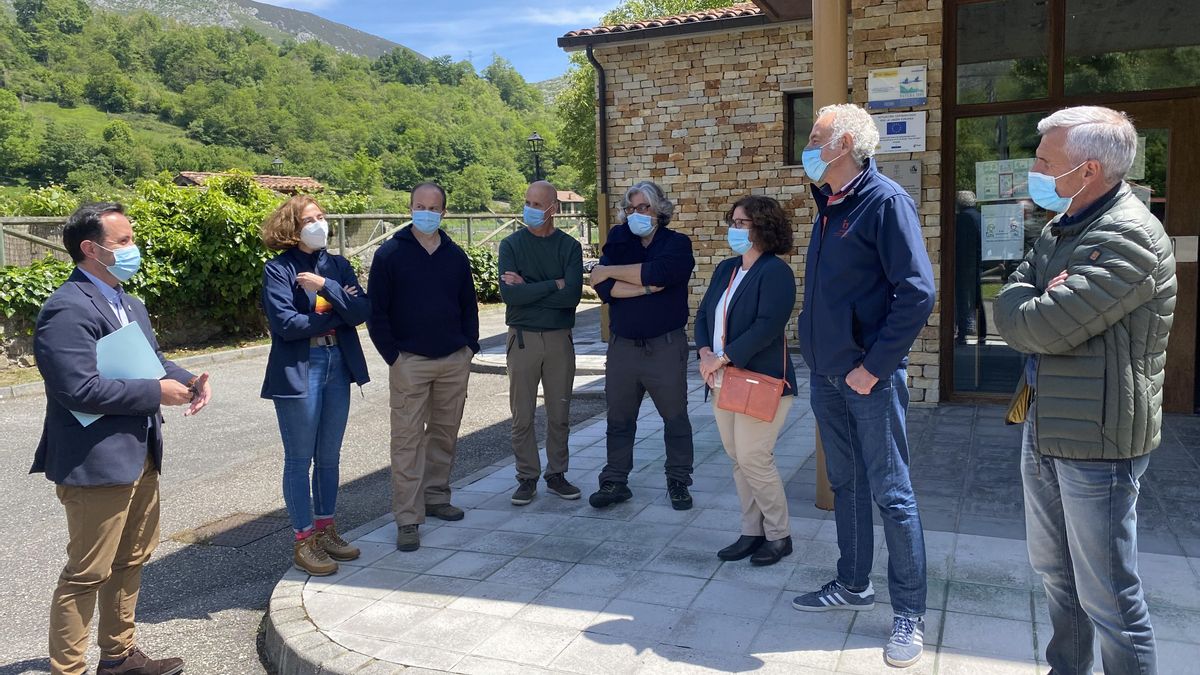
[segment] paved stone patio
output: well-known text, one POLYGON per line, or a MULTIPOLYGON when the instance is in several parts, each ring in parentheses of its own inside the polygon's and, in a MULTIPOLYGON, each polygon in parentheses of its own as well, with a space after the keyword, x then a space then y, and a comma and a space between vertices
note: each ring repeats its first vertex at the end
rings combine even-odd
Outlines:
MULTIPOLYGON (((738 537, 739 515, 730 469, 701 387, 691 391, 696 450, 694 510, 676 513, 664 495, 662 427, 648 400, 640 423, 631 501, 600 512, 586 504, 604 460, 604 422, 597 419, 572 432, 570 479, 584 489, 584 500, 566 501, 542 491, 529 507, 513 507, 508 498, 515 485, 512 464, 495 465, 459 484, 453 502, 469 510, 464 521, 422 525, 422 549, 409 554, 394 550, 395 526, 389 515, 351 533, 364 554, 329 578, 311 578, 293 569, 281 581, 272 600, 268 649, 281 658, 280 672, 385 673, 690 673, 694 672, 863 673, 896 672, 883 662, 882 647, 892 623, 886 585, 886 552, 879 532, 873 577, 880 602, 869 612, 800 613, 790 607, 791 597, 831 580, 837 553, 832 516, 811 506, 814 421, 804 399, 795 404, 776 450, 777 463, 788 487, 795 552, 781 563, 766 568, 718 560, 714 552, 738 537)), ((925 519, 930 578, 925 657, 909 673, 1038 673, 1049 632, 1045 599, 1029 566, 1021 537, 1019 476, 1015 475, 1016 429, 1001 425, 998 406, 943 406, 912 411, 914 480, 925 519)), ((1170 419, 1163 472, 1151 464, 1146 512, 1159 514, 1142 520, 1148 535, 1139 560, 1159 642, 1161 673, 1191 673, 1200 657, 1200 559, 1195 558, 1194 508, 1178 512, 1171 490, 1197 469, 1197 421, 1191 417, 1170 419)))

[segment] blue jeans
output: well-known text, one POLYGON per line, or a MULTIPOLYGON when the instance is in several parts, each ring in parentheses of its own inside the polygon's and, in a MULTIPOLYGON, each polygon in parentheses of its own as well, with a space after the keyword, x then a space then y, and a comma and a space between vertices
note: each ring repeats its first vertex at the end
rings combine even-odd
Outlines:
POLYGON ((914 618, 925 615, 927 587, 925 546, 920 518, 909 475, 909 456, 906 432, 906 413, 909 400, 905 368, 897 369, 888 380, 880 380, 869 395, 860 395, 846 384, 844 378, 813 375, 810 380, 811 402, 825 452, 827 474, 834 494, 838 544, 840 555, 837 565, 837 580, 852 589, 867 587, 873 561, 874 537, 872 522, 872 501, 880 512, 888 551, 888 582, 894 614, 914 618))
POLYGON ((339 346, 311 347, 309 355, 307 396, 299 398, 273 398, 284 449, 283 494, 293 527, 298 533, 313 526, 314 509, 317 517, 332 517, 335 509, 339 478, 340 451, 349 411, 351 377, 343 362, 339 346), (311 499, 310 494, 310 469, 315 465, 311 478, 311 499))
POLYGON ((1034 570, 1041 575, 1046 594, 1053 633, 1047 647, 1046 660, 1055 675, 1081 675, 1093 672, 1093 641, 1098 631, 1104 672, 1149 675, 1156 672, 1155 641, 1137 567, 1136 505, 1139 492, 1139 479, 1149 464, 1148 454, 1132 460, 1102 461, 1065 460, 1042 456, 1037 452, 1035 405, 1029 408, 1022 444, 1022 472, 1029 557, 1034 570))

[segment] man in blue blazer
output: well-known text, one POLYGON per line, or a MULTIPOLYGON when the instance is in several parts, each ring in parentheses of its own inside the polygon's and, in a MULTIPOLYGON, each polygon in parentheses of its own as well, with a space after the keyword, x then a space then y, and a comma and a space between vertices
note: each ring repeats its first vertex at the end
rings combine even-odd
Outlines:
POLYGON ((191 404, 184 415, 196 414, 207 404, 211 392, 206 373, 197 377, 166 359, 160 351, 143 302, 122 292, 121 285, 135 274, 141 261, 130 223, 119 203, 86 204, 71 215, 63 229, 63 243, 77 265, 70 278, 45 301, 37 321, 34 348, 38 367, 44 379, 47 404, 43 432, 30 473, 43 473, 56 484, 57 496, 67 512, 68 559, 52 599, 49 627, 51 673, 73 675, 86 672, 85 655, 92 616, 99 603, 98 644, 102 653, 97 675, 173 675, 184 670, 181 658, 150 659, 136 647, 134 618, 143 567, 159 540, 158 476, 162 462, 162 406, 191 404), (109 379, 97 372, 96 341, 133 321, 138 324, 167 372, 162 379, 109 379), (85 427, 71 411, 102 416, 85 427))

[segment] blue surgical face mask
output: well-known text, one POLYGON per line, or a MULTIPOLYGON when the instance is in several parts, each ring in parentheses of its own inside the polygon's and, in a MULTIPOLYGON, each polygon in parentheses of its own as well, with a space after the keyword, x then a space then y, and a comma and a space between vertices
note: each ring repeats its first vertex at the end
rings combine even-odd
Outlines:
POLYGON ((414 211, 412 214, 412 221, 415 228, 419 231, 425 234, 431 234, 439 229, 442 217, 440 213, 433 211, 414 211))
POLYGON ((1058 194, 1056 186, 1057 179, 1076 171, 1086 163, 1086 161, 1071 170, 1057 176, 1051 176, 1037 172, 1029 171, 1028 176, 1028 189, 1031 199, 1041 208, 1058 213, 1064 213, 1068 211, 1073 200, 1086 186, 1086 184, 1070 197, 1063 197, 1058 194))
POLYGON ((114 250, 106 248, 97 244, 97 247, 114 254, 114 264, 105 266, 109 272, 122 283, 133 277, 140 268, 141 256, 139 248, 135 245, 114 250))
MULTIPOLYGON (((823 160, 821 156, 823 149, 838 139, 835 138, 820 146, 815 148, 808 148, 802 151, 802 162, 805 173, 814 183, 819 183, 822 179, 830 163, 823 160)), ((835 161, 846 154, 845 152, 832 160, 835 161)))
POLYGON ((532 229, 539 229, 545 225, 545 211, 534 208, 525 204, 523 215, 523 219, 526 225, 532 229))
POLYGON ((649 235, 654 229, 655 225, 654 220, 650 215, 638 213, 634 213, 627 216, 627 223, 632 233, 637 236, 642 237, 649 235))
POLYGON ((727 240, 729 245, 734 252, 739 255, 743 255, 751 249, 752 245, 749 229, 743 229, 729 226, 727 234, 727 240))

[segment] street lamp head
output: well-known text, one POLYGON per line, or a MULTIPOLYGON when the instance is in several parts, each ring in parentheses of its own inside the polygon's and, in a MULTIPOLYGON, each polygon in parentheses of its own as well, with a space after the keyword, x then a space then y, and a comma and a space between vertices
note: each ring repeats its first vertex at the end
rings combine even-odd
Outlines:
POLYGON ((277 156, 271 163, 276 174, 280 173, 284 164, 284 162, 281 158, 277 156))
POLYGON ((535 154, 537 154, 541 152, 544 140, 535 130, 527 140, 531 151, 535 154))

